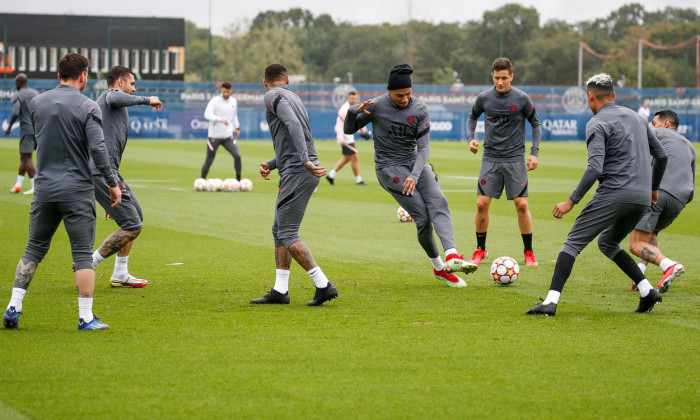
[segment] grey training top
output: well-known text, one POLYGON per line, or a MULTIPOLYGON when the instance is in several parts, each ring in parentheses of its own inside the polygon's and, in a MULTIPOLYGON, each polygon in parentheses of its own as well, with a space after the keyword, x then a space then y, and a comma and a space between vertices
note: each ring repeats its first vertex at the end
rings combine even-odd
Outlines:
POLYGON ((371 122, 373 126, 375 155, 375 167, 379 169, 390 166, 403 165, 411 166, 411 177, 417 181, 426 163, 430 153, 430 116, 426 105, 419 99, 415 97, 411 98, 407 107, 402 109, 396 105, 388 93, 372 99, 373 103, 366 108, 371 114, 358 113, 359 104, 349 107, 344 126, 344 134, 354 133, 371 122))
POLYGON ((467 141, 474 140, 478 117, 485 112, 485 135, 483 161, 502 162, 511 162, 522 161, 525 153, 525 143, 526 139, 525 120, 529 121, 532 127, 532 140, 531 155, 538 156, 541 136, 541 125, 533 103, 527 94, 513 86, 506 93, 500 93, 494 87, 479 94, 467 119, 467 141))
POLYGON ((29 107, 37 143, 35 190, 34 200, 41 201, 65 202, 94 196, 94 188, 89 163, 90 155, 111 188, 117 185, 116 177, 111 168, 101 123, 101 113, 98 105, 72 86, 62 84, 57 87, 39 95, 32 100, 29 107))
POLYGON ((667 192, 685 204, 689 203, 694 198, 695 170, 695 151, 691 142, 675 130, 667 128, 655 128, 652 130, 665 149, 668 155, 668 164, 659 188, 667 192))
POLYGON ((268 162, 269 170, 277 169, 280 175, 287 173, 308 171, 303 165, 306 161, 310 161, 315 165, 319 164, 316 153, 307 112, 299 97, 294 93, 290 91, 287 85, 281 84, 268 91, 264 97, 267 123, 271 134, 276 157, 268 162))
POLYGON ((31 122, 31 118, 29 110, 29 104, 33 98, 39 94, 36 90, 27 87, 23 87, 11 95, 12 108, 12 113, 8 127, 11 128, 15 121, 19 118, 20 126, 20 135, 31 134, 35 134, 31 122))
POLYGON ((606 201, 647 205, 651 205, 651 191, 659 187, 667 162, 667 153, 648 125, 646 120, 634 111, 611 102, 602 106, 597 113, 586 125, 586 139, 588 154, 588 165, 578 185, 569 198, 577 204, 598 179, 599 183, 595 196, 606 201), (654 158, 653 167, 651 159, 652 155, 654 158))
MULTIPOLYGON (((102 126, 111 164, 114 170, 118 171, 123 153, 127 142, 128 136, 129 114, 126 107, 136 105, 146 105, 150 103, 150 97, 130 95, 116 88, 105 91, 96 101, 102 113, 102 126)), ((98 175, 102 173, 95 166, 93 159, 90 159, 90 167, 93 175, 98 175)))

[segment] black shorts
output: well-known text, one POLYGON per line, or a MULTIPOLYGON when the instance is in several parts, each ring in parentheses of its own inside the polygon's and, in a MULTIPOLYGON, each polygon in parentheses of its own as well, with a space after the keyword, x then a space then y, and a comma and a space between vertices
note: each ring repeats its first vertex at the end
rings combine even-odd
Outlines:
POLYGON ((342 150, 342 154, 346 156, 351 156, 356 154, 357 152, 355 143, 347 143, 347 146, 341 146, 342 150))

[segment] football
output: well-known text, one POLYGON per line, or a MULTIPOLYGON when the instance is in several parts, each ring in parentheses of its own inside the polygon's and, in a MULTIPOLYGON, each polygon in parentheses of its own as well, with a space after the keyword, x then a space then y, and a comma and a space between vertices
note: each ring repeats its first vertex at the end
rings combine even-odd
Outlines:
POLYGON ((235 179, 229 178, 223 181, 222 185, 222 189, 223 191, 232 192, 239 191, 240 187, 240 186, 239 182, 235 179))
POLYGON ((399 207, 397 211, 397 216, 400 222, 411 222, 413 221, 411 216, 406 210, 401 207, 399 207))
POLYGON ((243 192, 252 191, 253 188, 253 184, 251 180, 245 178, 241 180, 239 184, 240 188, 240 191, 245 191, 243 192))
POLYGON ((206 180, 202 178, 199 178, 194 181, 194 185, 193 186, 195 191, 206 191, 207 187, 207 185, 206 180))
POLYGON ((222 180, 218 178, 214 178, 206 180, 206 190, 212 192, 220 191, 222 187, 222 180))
POLYGON ((508 285, 516 281, 519 276, 519 263, 514 259, 507 256, 502 256, 494 260, 491 266, 490 272, 492 277, 495 282, 501 285, 508 285))

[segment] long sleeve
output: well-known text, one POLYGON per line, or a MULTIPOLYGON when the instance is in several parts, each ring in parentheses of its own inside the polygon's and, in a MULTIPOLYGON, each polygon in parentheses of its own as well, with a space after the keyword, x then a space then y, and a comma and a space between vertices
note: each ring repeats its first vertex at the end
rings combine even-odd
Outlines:
POLYGON ((578 185, 569 197, 573 203, 578 203, 593 185, 601 176, 603 172, 603 166, 605 158, 605 135, 598 125, 589 136, 587 140, 588 156, 588 165, 578 185))
POLYGON ((353 134, 372 121, 371 116, 364 113, 358 113, 359 105, 354 105, 348 109, 345 119, 343 129, 344 133, 349 135, 353 134))
POLYGON ((105 98, 107 105, 113 108, 118 108, 137 105, 145 105, 150 103, 150 97, 131 95, 126 93, 118 89, 111 89, 106 92, 105 98))
POLYGON ((538 156, 539 150, 539 146, 541 138, 541 124, 537 113, 534 107, 530 101, 531 109, 529 115, 527 115, 527 118, 530 123, 532 127, 532 145, 530 154, 534 156, 538 156))
POLYGON ((657 190, 661 183, 668 160, 668 155, 665 149, 647 123, 646 128, 650 152, 653 158, 652 175, 652 190, 657 190))
POLYGON ((218 99, 216 97, 209 101, 204 113, 204 118, 211 122, 217 123, 221 121, 222 119, 215 114, 215 105, 214 101, 218 99))
POLYGON ((20 100, 18 95, 14 94, 13 96, 12 94, 12 112, 11 117, 9 121, 8 128, 11 129, 13 124, 18 118, 20 114, 20 100))
POLYGON ((476 100, 474 105, 468 117, 467 122, 467 141, 475 140, 475 133, 477 125, 477 121, 479 117, 483 112, 482 99, 481 94, 476 100))
POLYGON ((234 102, 233 115, 232 121, 231 121, 233 129, 235 130, 240 128, 240 125, 238 117, 238 109, 237 100, 234 99, 236 98, 232 98, 234 102))
POLYGON ((104 177, 108 185, 111 187, 117 186, 117 179, 112 169, 109 158, 102 128, 101 115, 100 109, 96 106, 88 115, 85 124, 85 132, 90 152, 96 167, 104 177))
POLYGON ((277 105, 277 116, 287 128, 291 137, 295 149, 296 149, 298 158, 301 163, 309 161, 308 151, 306 145, 304 133, 301 123, 286 99, 282 98, 277 105))
POLYGON ((430 152, 430 119, 429 115, 426 111, 422 119, 418 121, 418 125, 419 129, 423 128, 417 135, 416 140, 417 148, 416 159, 411 174, 412 178, 417 181, 421 173, 427 162, 430 152))

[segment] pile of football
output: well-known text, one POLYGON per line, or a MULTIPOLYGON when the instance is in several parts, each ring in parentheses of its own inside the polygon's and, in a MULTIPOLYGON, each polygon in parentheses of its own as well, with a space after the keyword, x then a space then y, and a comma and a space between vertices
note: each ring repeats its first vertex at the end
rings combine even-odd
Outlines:
POLYGON ((253 190, 253 183, 248 179, 242 179, 240 182, 235 179, 230 178, 222 180, 218 178, 207 179, 199 178, 194 181, 193 187, 195 191, 202 192, 206 191, 211 192, 225 191, 228 192, 244 191, 245 192, 253 190))

